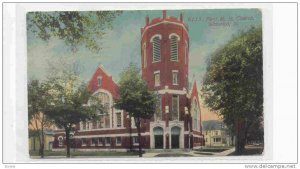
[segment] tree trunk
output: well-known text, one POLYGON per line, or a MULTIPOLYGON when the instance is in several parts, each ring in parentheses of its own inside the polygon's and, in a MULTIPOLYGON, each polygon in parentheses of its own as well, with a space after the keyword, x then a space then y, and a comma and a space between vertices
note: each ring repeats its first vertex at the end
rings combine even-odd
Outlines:
POLYGON ((141 140, 141 135, 140 122, 140 118, 138 117, 136 122, 137 126, 138 135, 139 149, 139 157, 142 157, 142 153, 141 140))
POLYGON ((131 124, 132 124, 131 116, 129 116, 130 122, 129 126, 131 127, 129 127, 130 139, 129 137, 130 141, 130 151, 132 151, 132 128, 131 124))
POLYGON ((41 130, 41 148, 40 146, 41 152, 41 158, 44 158, 44 141, 45 143, 44 138, 45 140, 44 135, 44 116, 42 117, 41 130))
POLYGON ((41 158, 45 158, 44 157, 42 150, 42 141, 41 136, 42 138, 42 133, 40 133, 44 131, 40 131, 38 127, 37 120, 37 115, 34 116, 35 120, 36 129, 38 134, 39 148, 39 154, 41 158))
POLYGON ((236 142, 235 147, 236 151, 235 149, 237 155, 242 155, 244 153, 245 147, 245 127, 244 120, 240 119, 237 119, 235 122, 235 132, 236 138, 235 142, 236 142))
POLYGON ((40 131, 39 132, 39 137, 38 135, 39 140, 38 138, 39 142, 39 154, 41 158, 44 158, 43 151, 42 145, 43 147, 42 142, 41 136, 42 138, 40 131))
POLYGON ((66 139, 67 153, 66 157, 69 158, 70 158, 70 137, 69 139, 70 135, 70 131, 69 128, 67 128, 65 129, 66 135, 66 139))

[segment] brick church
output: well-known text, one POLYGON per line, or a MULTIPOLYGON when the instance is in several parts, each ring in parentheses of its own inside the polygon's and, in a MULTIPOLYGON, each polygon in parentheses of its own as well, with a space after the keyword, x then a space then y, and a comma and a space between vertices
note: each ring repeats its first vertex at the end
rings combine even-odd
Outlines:
MULTIPOLYGON (((141 56, 142 76, 147 82, 150 90, 156 91, 159 95, 159 101, 156 107, 156 112, 152 118, 147 120, 142 120, 141 127, 141 133, 142 137, 141 142, 142 148, 146 150, 153 149, 185 149, 198 147, 204 145, 204 137, 202 133, 200 105, 196 82, 193 82, 191 89, 189 87, 189 39, 188 26, 184 23, 182 13, 179 18, 168 16, 164 10, 162 18, 156 18, 150 21, 147 16, 145 25, 141 30, 141 56)), ((114 103, 119 97, 118 85, 113 80, 111 75, 100 65, 97 69, 89 82, 88 87, 94 95, 99 97, 107 110, 108 114, 100 115, 99 121, 87 121, 81 122, 76 126, 76 130, 73 134, 71 147, 77 150, 88 151, 107 151, 112 150, 125 151, 138 148, 138 143, 137 130, 133 118, 129 117, 128 113, 113 107, 114 103)), ((53 150, 61 150, 65 148, 65 142, 64 131, 57 129, 55 133, 53 145, 53 150)))

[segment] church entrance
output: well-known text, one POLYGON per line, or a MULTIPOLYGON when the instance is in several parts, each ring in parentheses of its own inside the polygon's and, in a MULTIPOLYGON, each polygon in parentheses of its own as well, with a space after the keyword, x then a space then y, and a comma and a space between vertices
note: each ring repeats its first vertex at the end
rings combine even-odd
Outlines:
POLYGON ((154 135, 154 141, 155 149, 163 149, 163 142, 164 144, 163 135, 163 129, 160 127, 156 127, 153 129, 154 135))
POLYGON ((174 149, 178 149, 180 144, 180 128, 178 127, 173 127, 171 130, 171 148, 174 149))

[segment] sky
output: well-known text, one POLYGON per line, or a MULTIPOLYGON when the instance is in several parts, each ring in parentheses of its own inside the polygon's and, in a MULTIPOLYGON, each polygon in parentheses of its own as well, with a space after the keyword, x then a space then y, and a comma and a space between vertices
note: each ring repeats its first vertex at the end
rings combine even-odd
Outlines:
MULTIPOLYGON (((162 17, 162 10, 149 10, 147 11, 125 11, 113 21, 113 28, 110 30, 106 30, 106 33, 101 41, 102 45, 102 50, 98 53, 94 53, 83 47, 79 47, 78 51, 74 53, 66 46, 62 40, 54 38, 47 42, 35 37, 32 32, 28 32, 27 36, 28 40, 27 46, 28 50, 28 79, 45 79, 49 69, 49 63, 55 64, 58 63, 60 58, 64 57, 71 62, 75 61, 79 65, 80 71, 80 78, 84 81, 88 82, 91 78, 96 69, 100 64, 104 66, 105 70, 111 74, 116 83, 119 79, 119 73, 132 62, 141 67, 140 41, 141 37, 140 30, 145 24, 145 17, 149 16, 150 20, 158 17, 162 17)), ((199 10, 167 10, 167 16, 173 16, 179 18, 180 14, 183 13, 184 22, 188 25, 190 41, 189 56, 189 81, 196 80, 200 89, 206 70, 207 62, 215 51, 227 43, 232 37, 236 36, 241 32, 246 31, 252 27, 258 27, 262 25, 262 19, 260 9, 201 9, 199 10)), ((213 119, 218 118, 209 112, 207 108, 202 106, 205 119, 213 119)))

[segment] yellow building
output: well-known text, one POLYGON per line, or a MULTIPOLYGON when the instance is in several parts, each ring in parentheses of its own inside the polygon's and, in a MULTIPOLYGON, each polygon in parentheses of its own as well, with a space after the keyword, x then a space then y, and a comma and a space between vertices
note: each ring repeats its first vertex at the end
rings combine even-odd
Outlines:
POLYGON ((44 132, 44 150, 51 150, 54 139, 54 135, 53 131, 55 128, 55 126, 51 123, 47 121, 43 121, 45 120, 45 115, 41 112, 40 112, 36 114, 30 119, 29 127, 28 125, 29 131, 29 139, 28 137, 29 149, 31 151, 38 151, 40 146, 39 139, 37 132, 41 130, 42 126, 41 124, 43 124, 44 132))
POLYGON ((233 138, 229 133, 225 125, 222 121, 214 120, 211 120, 207 121, 203 121, 203 131, 205 143, 205 146, 211 147, 222 146, 232 146, 234 142, 233 138))
MULTIPOLYGON (((52 150, 52 146, 54 139, 53 135, 54 135, 53 131, 48 129, 44 131, 44 141, 45 145, 44 146, 44 150, 52 150)), ((29 150, 32 151, 38 151, 40 147, 39 139, 38 136, 35 136, 33 135, 29 137, 29 150)))

